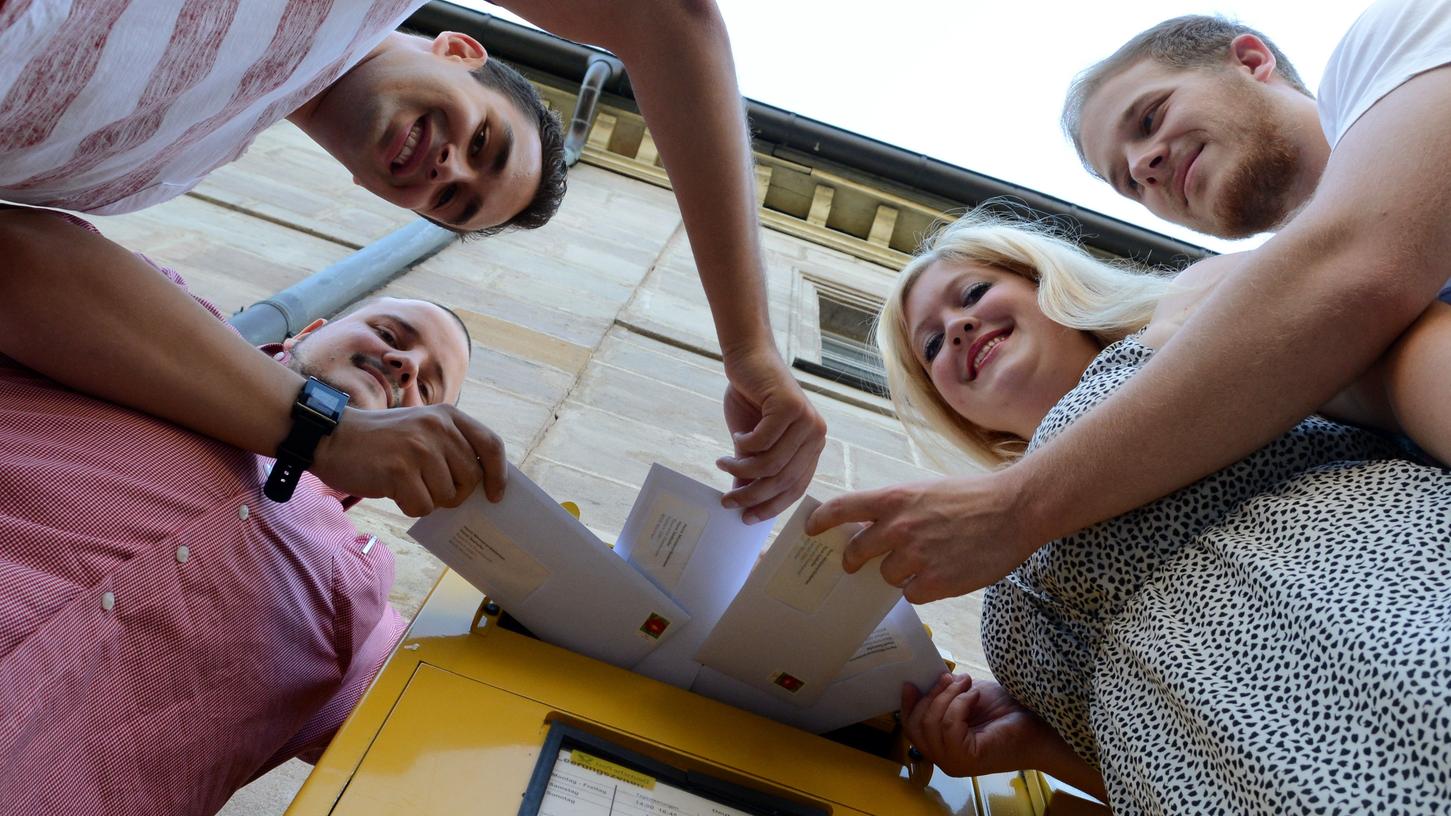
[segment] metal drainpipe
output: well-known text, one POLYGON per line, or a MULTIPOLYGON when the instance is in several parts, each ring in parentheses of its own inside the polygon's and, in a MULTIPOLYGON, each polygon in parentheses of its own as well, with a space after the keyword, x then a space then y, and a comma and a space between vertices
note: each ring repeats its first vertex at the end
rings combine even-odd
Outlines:
POLYGON ((331 316, 354 301, 381 287, 458 238, 457 234, 420 219, 385 236, 326 268, 232 316, 228 321, 253 345, 280 342, 300 331, 317 318, 331 316))
POLYGON ((573 167, 581 157, 604 85, 622 70, 622 66, 618 61, 599 55, 595 55, 590 58, 580 87, 576 105, 571 119, 564 147, 564 152, 567 165, 573 167))

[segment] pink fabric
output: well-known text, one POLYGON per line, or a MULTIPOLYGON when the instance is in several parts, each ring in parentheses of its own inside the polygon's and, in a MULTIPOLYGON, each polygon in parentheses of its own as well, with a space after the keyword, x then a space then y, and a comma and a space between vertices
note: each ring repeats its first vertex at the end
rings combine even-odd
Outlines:
POLYGON ((291 502, 276 505, 260 495, 268 460, 116 405, 82 396, 0 357, 0 814, 213 814, 236 789, 269 767, 300 753, 315 759, 377 672, 406 624, 386 602, 394 571, 391 553, 380 542, 363 554, 367 540, 344 515, 341 495, 306 475, 291 502))
POLYGON ((345 74, 424 0, 290 0, 259 5, 230 0, 186 0, 170 3, 105 0, 0 0, 0 200, 107 214, 134 211, 181 194, 214 169, 237 158, 259 133, 287 116, 345 74))

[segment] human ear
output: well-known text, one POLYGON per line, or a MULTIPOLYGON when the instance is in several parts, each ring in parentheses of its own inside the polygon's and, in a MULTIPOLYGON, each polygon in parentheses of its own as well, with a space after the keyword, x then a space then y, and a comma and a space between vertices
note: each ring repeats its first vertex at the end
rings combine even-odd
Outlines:
POLYGON ((1248 70, 1252 78, 1261 82, 1268 82, 1275 75, 1276 61, 1275 56, 1263 40, 1252 34, 1246 33, 1238 36, 1230 43, 1231 60, 1235 67, 1248 70))
POLYGON ((471 71, 482 66, 488 59, 487 50, 475 39, 465 33, 446 31, 436 35, 430 50, 437 56, 460 61, 466 64, 471 71))
POLYGON ((323 318, 318 318, 309 324, 296 334, 283 341, 283 345, 284 349, 289 350, 305 336, 325 325, 328 321, 323 318))

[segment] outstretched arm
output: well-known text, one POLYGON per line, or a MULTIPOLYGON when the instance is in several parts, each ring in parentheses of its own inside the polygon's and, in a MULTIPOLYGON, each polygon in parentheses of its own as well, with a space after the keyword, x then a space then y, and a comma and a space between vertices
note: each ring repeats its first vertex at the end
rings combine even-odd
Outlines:
POLYGON ((1451 250, 1451 194, 1442 171, 1451 166, 1451 66, 1414 78, 1383 98, 1348 131, 1332 155, 1314 198, 1284 231, 1252 253, 1135 378, 1051 442, 997 475, 953 481, 950 501, 926 513, 911 491, 860 494, 829 502, 812 517, 808 533, 848 520, 874 522, 846 555, 851 568, 882 552, 907 550, 892 567, 914 603, 962 593, 992 583, 1043 543, 1140 506, 1240 459, 1287 430, 1362 374, 1426 308, 1444 281, 1451 250), (937 554, 932 568, 913 555, 944 549, 963 557, 937 554))
POLYGON ((1108 802, 1101 774, 1080 757, 1054 729, 1016 701, 1005 689, 995 682, 945 674, 924 694, 910 684, 904 685, 901 710, 905 732, 911 744, 949 776, 973 776, 1025 769, 1041 770, 1108 802))
POLYGON ((505 0, 501 4, 556 34, 611 49, 625 64, 640 107, 669 173, 717 330, 730 387, 725 400, 727 421, 735 441, 736 455, 719 463, 742 484, 726 498, 761 519, 777 514, 804 493, 825 443, 825 424, 801 391, 775 346, 768 319, 750 149, 726 30, 714 2, 707 0, 505 0))
MULTIPOLYGON (((37 210, 0 209, 0 251, 6 259, 0 278, 0 353, 78 391, 140 410, 255 453, 273 455, 291 426, 290 409, 302 385, 302 377, 255 350, 180 289, 123 247, 52 214, 37 210)), ((385 411, 347 410, 338 428, 320 444, 312 471, 333 487, 360 497, 393 497, 404 511, 415 516, 462 501, 482 479, 490 495, 497 498, 503 486, 503 448, 496 435, 450 405, 385 411)))

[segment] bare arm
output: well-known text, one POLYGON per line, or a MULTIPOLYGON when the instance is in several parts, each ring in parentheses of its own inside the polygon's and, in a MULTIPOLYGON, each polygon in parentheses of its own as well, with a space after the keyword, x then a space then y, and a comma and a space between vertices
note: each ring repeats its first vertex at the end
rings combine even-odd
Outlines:
POLYGON ((1247 257, 1243 266, 1219 286, 1145 368, 1111 398, 1023 461, 994 475, 933 483, 936 499, 928 502, 926 486, 908 486, 829 501, 812 517, 809 533, 848 520, 875 521, 846 553, 851 569, 877 554, 892 552, 881 566, 888 580, 907 581, 906 596, 916 602, 963 593, 997 580, 1043 543, 1140 506, 1246 456, 1322 405, 1368 368, 1430 303, 1445 279, 1446 258, 1451 257, 1451 191, 1443 181, 1451 165, 1451 68, 1440 68, 1413 79, 1384 97, 1351 128, 1333 153, 1314 199, 1289 227, 1247 257))
POLYGON ((1451 377, 1446 376, 1451 370, 1451 305, 1436 301, 1416 321, 1364 375, 1320 411, 1328 416, 1408 436, 1424 450, 1443 463, 1451 463, 1451 377))
MULTIPOLYGON (((291 426, 290 410, 303 378, 255 350, 182 291, 126 249, 44 211, 0 210, 0 249, 7 261, 0 277, 0 353, 75 390, 161 417, 200 433, 256 453, 272 455, 291 426)), ((489 491, 496 496, 502 487, 502 447, 492 433, 447 405, 424 409, 348 410, 337 430, 320 445, 313 471, 334 487, 359 496, 394 498, 407 513, 422 514, 437 504, 460 502, 482 478, 478 457, 491 469, 489 491)))
POLYGON ((622 60, 671 180, 714 320, 732 390, 726 397, 727 423, 736 434, 736 458, 722 460, 722 467, 747 484, 727 498, 764 516, 774 515, 803 494, 825 442, 825 427, 777 352, 768 319, 750 149, 726 30, 714 3, 707 0, 506 0, 501 4, 558 35, 606 47, 622 60))

